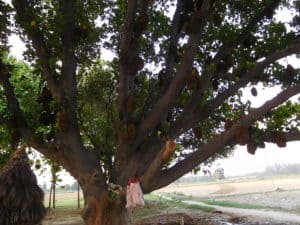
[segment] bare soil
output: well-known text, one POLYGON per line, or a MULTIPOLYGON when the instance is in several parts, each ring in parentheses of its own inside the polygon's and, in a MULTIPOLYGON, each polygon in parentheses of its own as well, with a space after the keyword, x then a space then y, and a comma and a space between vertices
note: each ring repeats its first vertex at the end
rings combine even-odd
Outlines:
POLYGON ((82 219, 80 214, 80 210, 54 210, 56 211, 49 212, 44 222, 43 221, 43 225, 83 225, 84 223, 82 219))
POLYGON ((295 177, 271 178, 266 179, 260 178, 250 179, 226 180, 213 183, 209 182, 201 182, 197 183, 181 184, 175 183, 168 186, 159 190, 159 192, 180 192, 189 195, 200 197, 211 197, 225 195, 233 195, 255 193, 259 193, 266 192, 275 191, 279 189, 286 190, 300 190, 300 176, 295 177))
POLYGON ((286 223, 262 222, 249 221, 246 217, 240 217, 232 215, 233 216, 227 215, 219 215, 218 213, 212 214, 200 213, 202 214, 197 214, 189 212, 189 214, 181 213, 167 214, 157 215, 150 217, 144 218, 133 225, 298 225, 300 224, 286 223))
MULTIPOLYGON (((213 198, 217 200, 224 200, 243 203, 257 204, 277 208, 279 211, 275 212, 278 216, 282 215, 280 211, 284 211, 282 213, 291 213, 290 215, 300 215, 300 183, 300 177, 292 177, 294 178, 274 179, 259 179, 247 181, 241 180, 237 181, 213 183, 181 184, 174 184, 158 191, 161 192, 180 192, 188 195, 213 198)), ((258 210, 263 215, 259 217, 253 215, 245 214, 241 214, 236 211, 227 211, 223 209, 218 209, 213 213, 207 213, 194 209, 181 209, 177 207, 171 210, 163 211, 158 215, 149 216, 133 222, 136 225, 175 225, 179 224, 190 225, 274 225, 299 225, 299 222, 287 221, 276 221, 276 216, 272 219, 264 217, 264 211, 258 210)), ((42 225, 82 225, 84 224, 80 216, 80 211, 74 210, 72 213, 50 214, 42 225)))
POLYGON ((178 192, 187 195, 208 198, 214 200, 235 202, 249 204, 260 205, 271 208, 266 210, 256 209, 241 209, 224 207, 214 206, 218 211, 229 215, 246 218, 244 222, 247 224, 276 224, 280 222, 279 224, 300 224, 300 197, 300 177, 288 177, 286 178, 277 178, 245 180, 238 180, 226 181, 215 183, 178 184, 173 184, 165 188, 160 190, 160 192, 178 192))
POLYGON ((161 192, 177 192, 192 196, 209 198, 214 200, 227 201, 242 203, 261 205, 268 207, 275 208, 279 210, 295 212, 300 214, 300 198, 296 196, 300 196, 300 177, 294 177, 290 178, 280 178, 249 180, 230 181, 215 183, 200 183, 184 185, 185 184, 175 185, 171 185, 158 191, 161 192))

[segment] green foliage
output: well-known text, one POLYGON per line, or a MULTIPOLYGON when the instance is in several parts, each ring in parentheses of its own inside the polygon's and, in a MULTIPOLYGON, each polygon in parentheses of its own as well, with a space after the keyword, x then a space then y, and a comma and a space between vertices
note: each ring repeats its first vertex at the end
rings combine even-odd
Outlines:
MULTIPOLYGON (((185 62, 182 57, 191 50, 191 45, 187 44, 190 34, 196 32, 187 28, 195 21, 196 13, 202 1, 182 1, 182 10, 172 23, 172 13, 176 4, 176 0, 150 1, 147 10, 143 9, 142 1, 137 1, 137 10, 136 17, 132 19, 133 31, 127 29, 126 17, 128 2, 120 0, 82 1, 76 0, 75 27, 70 31, 76 58, 73 69, 76 73, 77 90, 76 91, 77 103, 74 115, 78 120, 79 131, 85 148, 98 153, 102 167, 109 178, 114 162, 114 155, 118 147, 117 142, 118 131, 128 131, 130 127, 134 130, 151 112, 169 84, 161 84, 165 78, 172 80, 185 62), (127 79, 124 85, 130 84, 125 89, 126 107, 130 98, 133 106, 124 120, 118 111, 118 101, 120 85, 121 64, 126 64, 127 79), (124 42, 135 50, 123 60, 119 54, 128 54, 120 51, 121 38, 127 35, 129 39, 124 42), (172 66, 169 75, 165 73, 170 62, 172 66), (139 68, 136 74, 130 74, 134 70, 130 66, 139 68), (179 43, 170 45, 177 38, 179 43), (172 29, 172 25, 177 23, 178 27, 172 29)), ((190 153, 197 151, 211 140, 226 132, 226 122, 235 122, 252 111, 250 103, 242 101, 242 87, 233 93, 226 94, 235 85, 244 79, 246 74, 269 55, 293 43, 299 36, 299 1, 275 1, 267 0, 263 1, 214 1, 214 6, 204 19, 194 26, 199 30, 202 23, 201 34, 197 35, 198 46, 195 51, 195 59, 189 68, 184 69, 187 76, 196 75, 196 84, 192 84, 193 88, 189 88, 187 83, 170 95, 176 96, 162 120, 144 136, 148 139, 134 147, 138 148, 147 144, 148 140, 162 142, 173 132, 176 133, 174 140, 178 145, 175 153, 163 167, 166 168, 183 159, 190 153), (274 12, 283 7, 296 12, 290 22, 283 23, 274 19, 274 12), (188 120, 194 116, 195 123, 176 131, 171 130, 175 121, 188 120), (221 104, 210 112, 205 112, 219 95, 226 95, 221 104), (198 91, 199 96, 191 112, 187 107, 198 91), (261 16, 260 14, 269 3, 274 3, 261 16), (218 55, 219 50, 224 50, 224 55, 218 55), (207 84, 201 85, 207 79, 207 84), (199 114, 198 109, 203 109, 199 114)), ((46 81, 47 74, 42 61, 47 61, 55 83, 59 84, 59 92, 64 92, 61 87, 65 80, 62 66, 63 60, 65 15, 62 8, 62 1, 44 0, 26 1, 30 6, 23 11, 24 15, 15 12, 15 28, 11 26, 10 16, 12 9, 1 1, 0 6, 0 48, 6 44, 10 30, 14 29, 26 44, 25 60, 31 64, 21 62, 6 56, 1 56, 9 67, 10 79, 28 126, 33 132, 35 138, 47 144, 60 134, 57 116, 62 99, 52 96, 60 94, 54 92, 46 81), (46 59, 38 59, 38 53, 34 45, 42 45, 46 59), (35 36, 40 36, 40 41, 32 42, 35 36)), ((250 130, 251 139, 260 146, 264 146, 262 131, 299 131, 299 105, 287 102, 253 125, 250 130)), ((291 65, 283 65, 278 61, 274 61, 261 72, 250 78, 243 85, 255 85, 261 82, 268 87, 276 85, 286 88, 299 83, 300 79, 299 70, 291 65)), ((7 125, 10 115, 3 88, 0 86, 0 148, 7 150, 11 132, 7 125)), ((232 141, 218 153, 206 160, 203 164, 208 165, 217 158, 229 156, 237 143, 232 141)), ((44 162, 38 162, 35 167, 39 167, 44 162)), ((193 172, 199 171, 201 167, 197 166, 193 172)), ((64 96, 67 102, 69 96, 64 96)))
POLYGON ((4 150, 0 150, 0 169, 5 165, 9 158, 10 154, 11 153, 4 150))
POLYGON ((31 126, 36 126, 36 116, 38 112, 39 106, 36 101, 36 97, 39 91, 39 84, 40 78, 37 76, 32 76, 34 70, 26 63, 16 60, 12 58, 8 58, 8 62, 12 67, 11 76, 10 81, 14 87, 15 93, 25 117, 27 118, 27 123, 31 126))
POLYGON ((117 82, 115 73, 110 65, 100 60, 94 63, 91 67, 82 69, 79 74, 78 91, 78 101, 79 107, 80 123, 86 143, 90 144, 98 151, 102 152, 102 159, 107 172, 112 164, 111 158, 116 149, 116 130, 117 126, 115 123, 117 117, 116 106, 116 92, 115 87, 117 82))
MULTIPOLYGON (((9 70, 11 84, 13 85, 15 94, 19 102, 21 110, 22 110, 26 118, 26 122, 32 127, 37 127, 37 117, 39 106, 35 99, 38 94, 39 84, 39 78, 35 76, 32 76, 33 70, 27 63, 17 60, 4 54, 3 55, 2 60, 7 66, 9 70)), ((9 112, 4 90, 0 87, 0 115, 3 120, 0 124, 0 129, 2 132, 0 140, 1 147, 5 149, 9 149, 14 127, 11 124, 12 116, 9 112)))
POLYGON ((265 120, 265 125, 266 123, 267 130, 274 131, 299 131, 300 125, 299 121, 300 117, 300 106, 299 104, 289 101, 275 109, 265 120))
MULTIPOLYGON (((16 16, 16 20, 24 28, 25 32, 29 31, 30 32, 39 31, 43 32, 45 43, 46 41, 46 46, 50 47, 50 55, 51 57, 49 61, 51 65, 52 69, 60 70, 61 68, 59 63, 62 52, 62 45, 61 38, 63 30, 62 25, 63 27, 64 22, 62 8, 62 2, 58 1, 29 1, 29 5, 33 7, 33 11, 29 11, 25 13, 31 23, 25 23, 24 19, 16 16)), ((78 59, 78 62, 83 63, 87 61, 99 54, 99 49, 97 44, 102 36, 103 30, 96 24, 99 14, 102 14, 105 6, 107 5, 106 1, 95 1, 77 1, 76 22, 76 27, 73 36, 74 40, 77 44, 76 49, 76 55, 78 59)), ((27 60, 31 61, 36 58, 34 50, 28 39, 24 39, 28 49, 25 54, 27 60)))
POLYGON ((0 1, 0 52, 1 52, 8 49, 8 36, 11 32, 11 28, 10 23, 11 25, 10 16, 11 18, 12 9, 8 4, 2 1, 0 1))

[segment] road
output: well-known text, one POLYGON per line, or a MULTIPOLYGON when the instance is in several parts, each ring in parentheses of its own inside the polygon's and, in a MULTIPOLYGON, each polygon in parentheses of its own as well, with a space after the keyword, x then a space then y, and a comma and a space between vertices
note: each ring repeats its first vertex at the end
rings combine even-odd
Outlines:
MULTIPOLYGON (((215 210, 220 211, 224 213, 230 214, 234 214, 235 216, 246 217, 250 220, 254 221, 255 222, 267 221, 279 223, 283 222, 290 222, 298 224, 300 224, 300 215, 295 214, 286 212, 274 211, 270 210, 254 209, 245 209, 217 206, 214 205, 215 210)), ((187 204, 199 205, 206 206, 212 206, 202 202, 194 201, 181 201, 187 204)))

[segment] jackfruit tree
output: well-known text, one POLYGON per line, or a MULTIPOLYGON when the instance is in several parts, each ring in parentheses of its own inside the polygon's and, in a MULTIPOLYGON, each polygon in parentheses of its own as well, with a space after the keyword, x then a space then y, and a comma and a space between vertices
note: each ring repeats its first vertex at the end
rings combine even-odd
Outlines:
POLYGON ((246 145, 249 153, 253 154, 267 143, 274 143, 283 148, 289 141, 300 141, 299 123, 300 111, 299 101, 300 85, 299 69, 291 62, 298 59, 300 51, 300 2, 296 0, 223 1, 215 0, 164 0, 90 1, 13 0, 11 6, 1 1, 0 33, 1 47, 0 78, 0 119, 1 147, 3 154, 23 143, 35 149, 70 172, 78 181, 83 190, 85 205, 83 217, 87 225, 108 225, 127 224, 126 200, 126 186, 131 177, 138 176, 144 193, 148 193, 170 184, 185 174, 228 154, 238 145, 246 145), (29 69, 24 71, 9 60, 7 38, 12 33, 18 35, 26 45, 24 60, 29 69), (265 102, 257 108, 243 98, 245 90, 265 102), (257 87, 261 85, 272 92, 274 86, 281 91, 267 100, 257 87), (122 190, 117 194, 111 192, 109 183, 122 186, 122 190))

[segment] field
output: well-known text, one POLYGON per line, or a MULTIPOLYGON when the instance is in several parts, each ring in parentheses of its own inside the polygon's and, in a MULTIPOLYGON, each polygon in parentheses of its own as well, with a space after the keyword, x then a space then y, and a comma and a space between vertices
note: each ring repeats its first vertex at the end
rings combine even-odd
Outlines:
MULTIPOLYGON (((230 216, 226 220, 230 220, 230 218, 244 218, 243 223, 234 223, 237 224, 245 224, 249 225, 254 223, 247 222, 247 219, 255 219, 255 223, 262 224, 268 223, 273 224, 278 221, 282 224, 300 224, 300 198, 295 196, 300 196, 300 176, 293 176, 291 177, 279 177, 264 179, 249 179, 227 180, 216 182, 180 184, 173 184, 157 191, 150 195, 146 196, 147 202, 146 206, 141 209, 135 210, 132 220, 137 222, 142 218, 152 215, 156 215, 160 213, 167 214, 175 213, 174 217, 182 214, 198 218, 202 216, 215 218, 219 221, 223 221, 226 216, 230 216), (211 211, 221 211, 222 215, 211 214, 211 211)), ((56 204, 57 208, 54 212, 50 213, 43 225, 61 225, 65 224, 82 225, 83 223, 80 217, 80 210, 77 209, 77 193, 56 193, 57 200, 56 204)), ((143 224, 148 224, 143 220, 143 224)), ((81 202, 81 207, 83 206, 83 202, 81 202)), ((223 223, 214 223, 218 225, 223 223)), ((199 222, 195 224, 203 224, 199 222)))
POLYGON ((208 197, 224 195, 233 195, 249 193, 257 193, 275 191, 280 189, 285 190, 295 190, 300 189, 300 176, 291 176, 289 177, 284 177, 262 178, 240 179, 227 179, 223 181, 213 182, 206 182, 183 184, 172 184, 164 188, 159 190, 159 192, 179 192, 183 193, 187 195, 191 195, 199 197, 208 197))
MULTIPOLYGON (((80 216, 81 209, 79 209, 78 210, 77 196, 77 192, 57 192, 56 195, 56 208, 48 213, 47 217, 43 224, 44 225, 83 225, 83 222, 80 216)), ((49 193, 45 193, 45 203, 46 207, 48 206, 49 202, 49 193)), ((81 208, 83 207, 83 200, 81 196, 80 201, 81 199, 80 204, 81 208)))

